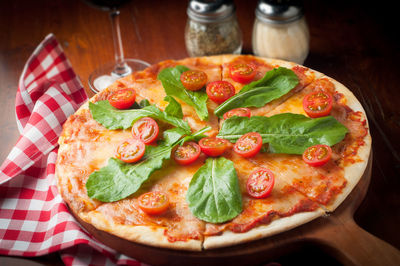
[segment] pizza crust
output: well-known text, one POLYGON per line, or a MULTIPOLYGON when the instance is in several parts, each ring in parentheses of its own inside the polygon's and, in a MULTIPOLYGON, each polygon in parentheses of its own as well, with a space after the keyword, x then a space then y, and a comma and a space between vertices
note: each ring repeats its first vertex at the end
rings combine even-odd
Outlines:
POLYGON ((341 83, 327 76, 323 77, 330 80, 335 86, 336 90, 344 95, 347 101, 347 105, 354 111, 361 111, 366 120, 367 134, 364 138, 364 146, 359 147, 357 155, 361 160, 354 163, 344 167, 344 176, 347 181, 346 185, 342 191, 329 206, 324 206, 329 212, 333 212, 347 197, 358 183, 363 175, 368 163, 370 155, 372 145, 372 141, 368 125, 368 120, 364 109, 361 104, 350 90, 345 86, 341 83))
POLYGON ((311 221, 319 217, 324 215, 325 213, 322 209, 318 209, 312 212, 308 212, 298 213, 288 217, 277 219, 273 221, 268 225, 264 225, 254 228, 247 232, 241 233, 236 233, 229 231, 224 231, 222 235, 205 237, 203 245, 204 249, 211 249, 229 246, 247 242, 263 238, 283 232, 311 221))
POLYGON ((134 226, 130 225, 125 225, 117 224, 111 220, 106 218, 103 214, 97 211, 92 211, 88 213, 79 213, 78 215, 83 221, 92 225, 98 229, 112 234, 127 240, 138 243, 157 247, 183 250, 200 251, 202 248, 202 240, 195 240, 191 239, 185 242, 181 241, 170 242, 164 234, 165 229, 166 228, 162 227, 139 225, 134 226))

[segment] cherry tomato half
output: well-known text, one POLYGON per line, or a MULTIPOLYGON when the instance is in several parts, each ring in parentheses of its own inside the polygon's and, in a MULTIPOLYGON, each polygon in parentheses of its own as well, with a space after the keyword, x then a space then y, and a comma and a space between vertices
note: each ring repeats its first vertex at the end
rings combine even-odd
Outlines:
POLYGON ((132 127, 132 135, 142 140, 145 144, 149 144, 153 142, 157 139, 159 133, 159 129, 158 125, 155 120, 149 117, 144 117, 135 122, 133 126, 132 127))
POLYGON ((235 95, 235 90, 234 86, 230 83, 226 81, 216 81, 209 83, 206 88, 206 90, 207 94, 210 99, 218 104, 219 104, 225 101, 231 97, 235 95))
POLYGON ((303 99, 303 108, 306 113, 309 117, 314 118, 326 116, 331 112, 332 106, 332 97, 329 93, 321 91, 316 91, 306 95, 303 99))
POLYGON ((238 140, 235 144, 234 147, 234 151, 241 156, 246 158, 255 156, 260 150, 262 146, 262 139, 261 135, 257 132, 251 132, 246 134, 245 134, 240 138, 238 140))
POLYGON ((206 84, 207 80, 207 76, 205 72, 196 70, 190 70, 183 72, 180 77, 180 79, 182 83, 185 88, 191 91, 195 91, 199 90, 206 84))
POLYGON ((112 106, 118 109, 126 109, 131 107, 135 102, 136 97, 136 93, 133 89, 125 88, 126 89, 121 89, 114 92, 108 97, 108 100, 112 106))
POLYGON ((225 120, 233 116, 248 117, 252 116, 251 115, 251 110, 248 108, 243 107, 241 108, 236 108, 229 111, 224 114, 223 117, 225 120))
POLYGON ((219 156, 224 153, 228 146, 229 145, 227 140, 219 138, 213 137, 205 137, 199 141, 199 145, 201 149, 202 152, 208 156, 214 157, 219 156))
POLYGON ((139 207, 146 213, 152 215, 158 215, 163 213, 168 209, 169 205, 169 201, 168 197, 165 193, 158 191, 154 191, 152 192, 148 192, 139 196, 138 201, 139 207))
POLYGON ((332 151, 330 146, 321 144, 317 145, 315 145, 310 147, 305 150, 302 156, 304 161, 311 166, 318 167, 316 166, 321 166, 327 163, 330 159, 332 155, 332 151))
POLYGON ((275 180, 274 175, 269 169, 263 168, 259 168, 251 173, 247 182, 247 190, 249 195, 255 198, 264 198, 270 195, 271 192, 273 188, 275 180))
POLYGON ((133 163, 139 161, 143 156, 145 152, 145 145, 141 140, 134 138, 129 138, 121 143, 118 147, 116 151, 116 157, 121 160, 127 163, 133 163))
POLYGON ((251 82, 254 78, 257 72, 255 70, 253 66, 249 64, 240 63, 238 64, 231 65, 229 69, 230 73, 230 77, 235 81, 243 84, 247 84, 251 82))
POLYGON ((199 156, 201 151, 200 147, 197 143, 193 142, 188 142, 186 143, 185 143, 181 146, 179 146, 174 150, 173 154, 174 160, 178 163, 182 165, 187 165, 192 163, 197 160, 199 156))

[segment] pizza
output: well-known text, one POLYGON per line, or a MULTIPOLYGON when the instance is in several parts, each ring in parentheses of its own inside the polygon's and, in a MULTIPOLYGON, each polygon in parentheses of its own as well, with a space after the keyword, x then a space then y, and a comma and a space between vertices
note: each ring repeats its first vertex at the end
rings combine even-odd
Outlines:
POLYGON ((344 201, 363 175, 369 158, 371 142, 365 111, 350 90, 337 81, 321 73, 295 63, 246 55, 219 55, 215 56, 163 61, 144 70, 118 80, 109 87, 94 96, 65 122, 60 138, 56 168, 57 185, 60 193, 72 212, 83 221, 100 230, 137 243, 166 248, 198 251, 228 246, 251 241, 289 230, 333 211, 344 201))

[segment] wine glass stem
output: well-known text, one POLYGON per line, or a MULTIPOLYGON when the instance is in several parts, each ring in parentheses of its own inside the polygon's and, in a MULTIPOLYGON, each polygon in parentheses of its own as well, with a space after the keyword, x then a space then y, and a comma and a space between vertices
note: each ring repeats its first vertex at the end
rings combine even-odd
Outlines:
POLYGON ((131 71, 131 70, 124 60, 124 54, 122 42, 120 29, 119 22, 119 13, 120 13, 118 9, 115 8, 110 11, 110 17, 112 25, 112 33, 114 45, 114 49, 116 65, 113 71, 113 73, 119 76, 125 76, 132 72, 131 71))

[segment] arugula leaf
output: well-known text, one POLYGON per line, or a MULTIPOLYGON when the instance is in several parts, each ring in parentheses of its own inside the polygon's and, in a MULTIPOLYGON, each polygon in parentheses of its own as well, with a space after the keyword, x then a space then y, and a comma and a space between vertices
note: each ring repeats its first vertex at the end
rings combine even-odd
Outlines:
POLYGON ((346 127, 337 121, 334 117, 330 116, 312 119, 300 114, 283 113, 269 117, 257 116, 249 117, 232 117, 224 121, 221 129, 219 132, 218 137, 226 139, 232 142, 236 142, 243 134, 250 132, 256 132, 260 133, 263 139, 263 143, 269 143, 269 151, 275 153, 302 154, 306 148, 313 145, 320 144, 325 144, 331 146, 337 143, 343 139, 348 131, 346 127))
POLYGON ((283 67, 279 67, 267 72, 263 78, 246 85, 235 95, 224 102, 216 108, 214 112, 220 118, 224 113, 232 109, 242 107, 261 107, 271 101, 284 95, 294 88, 299 83, 298 78, 292 70, 283 67))
POLYGON ((133 123, 139 119, 145 117, 151 117, 158 120, 165 122, 177 127, 182 128, 188 135, 191 131, 187 122, 174 116, 172 116, 152 105, 147 106, 140 109, 119 110, 111 106, 111 104, 107 101, 98 101, 100 102, 93 103, 89 102, 89 108, 94 119, 101 124, 107 128, 112 130, 117 129, 126 129, 132 126, 133 123))
POLYGON ((183 145, 185 142, 194 140, 194 141, 198 142, 201 139, 208 136, 202 134, 210 130, 211 128, 210 126, 206 126, 193 134, 185 136, 185 137, 181 139, 180 144, 181 145, 183 145))
POLYGON ((194 216, 202 220, 213 223, 221 223, 232 219, 242 212, 242 201, 237 174, 231 161, 223 157, 218 158, 208 158, 205 163, 195 174, 190 182, 186 197, 189 204, 189 207, 194 216))
POLYGON ((168 106, 165 108, 165 112, 169 115, 182 119, 183 118, 183 114, 181 105, 171 96, 167 95, 164 99, 165 101, 169 102, 168 106))
POLYGON ((157 78, 161 81, 165 91, 167 95, 173 96, 178 98, 194 108, 197 114, 201 120, 208 120, 208 111, 206 103, 208 98, 207 94, 203 91, 190 91, 185 89, 180 80, 181 74, 190 69, 184 66, 179 65, 173 68, 165 68, 158 74, 157 78))
POLYGON ((186 134, 186 133, 183 129, 179 128, 173 128, 163 132, 163 141, 160 142, 163 143, 170 145, 175 145, 175 144, 182 136, 186 134))

